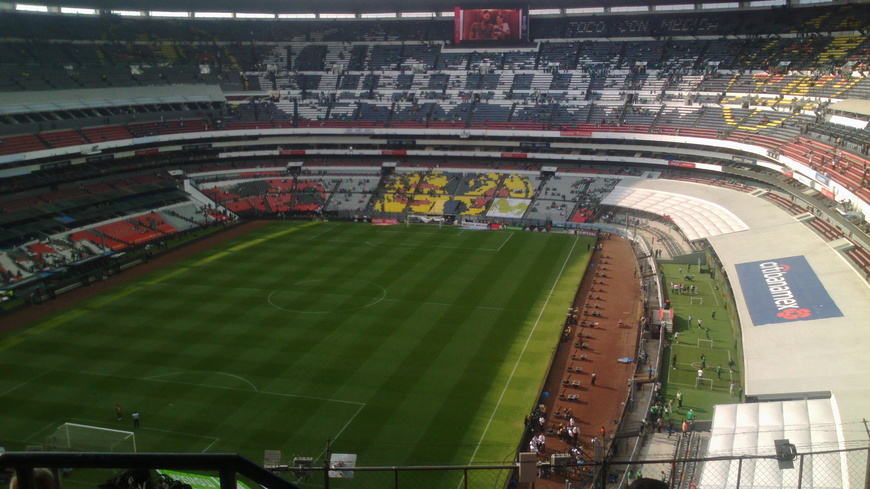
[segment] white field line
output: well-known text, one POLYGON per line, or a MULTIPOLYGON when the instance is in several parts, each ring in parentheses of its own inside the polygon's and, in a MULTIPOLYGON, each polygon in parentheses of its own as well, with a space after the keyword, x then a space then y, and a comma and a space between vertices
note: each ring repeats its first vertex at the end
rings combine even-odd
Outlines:
MULTIPOLYGON (((337 439, 358 415, 367 403, 329 398, 323 398, 257 390, 252 383, 239 376, 217 372, 206 372, 227 375, 245 382, 252 386, 256 394, 261 394, 280 397, 304 399, 354 405, 358 406, 356 411, 332 439, 337 439)), ((251 392, 247 390, 223 386, 163 380, 158 378, 176 374, 166 374, 148 378, 140 378, 118 375, 76 371, 60 369, 52 369, 56 371, 106 377, 119 378, 136 381, 144 381, 170 383, 200 387, 222 389, 236 391, 251 392)), ((213 441, 201 452, 204 453, 221 439, 209 436, 152 428, 142 428, 145 430, 156 431, 205 439, 213 441)), ((51 423, 47 426, 33 434, 28 440, 60 421, 59 420, 51 423)), ((96 425, 101 422, 87 419, 73 419, 73 421, 82 421, 96 425)), ((192 373, 202 373, 202 371, 193 371, 189 372, 180 372, 177 374, 192 373)), ((322 452, 318 459, 324 454, 322 452)))
POLYGON ((564 272, 576 246, 578 240, 574 240, 573 244, 564 261, 562 267, 553 284, 548 294, 546 301, 541 309, 517 359, 494 408, 487 422, 476 447, 469 461, 469 464, 473 463, 475 457, 481 446, 490 426, 514 376, 518 368, 526 350, 537 328, 557 285, 561 277, 564 272))
POLYGON ((435 245, 429 245, 414 243, 400 243, 385 241, 386 242, 352 240, 340 239, 320 239, 321 242, 345 243, 356 244, 363 244, 376 247, 385 246, 397 248, 425 248, 448 249, 468 250, 472 251, 491 252, 498 252, 501 248, 489 248, 469 247, 457 246, 435 245))
MULTIPOLYGON (((512 310, 528 312, 528 309, 522 308, 512 308, 489 306, 484 306, 473 304, 444 303, 429 301, 420 301, 392 298, 384 298, 380 302, 400 302, 424 305, 429 305, 441 307, 446 307, 444 306, 474 309, 480 309, 498 311, 508 311, 512 310)), ((165 282, 155 283, 147 284, 150 286, 187 287, 201 287, 218 288, 222 290, 234 291, 253 291, 274 293, 276 290, 269 289, 245 287, 217 287, 213 285, 205 284, 188 284, 165 282)), ((323 293, 319 295, 342 297, 355 297, 350 294, 323 293)))
MULTIPOLYGON (((343 427, 339 430, 337 434, 330 438, 331 441, 337 440, 345 430, 353 421, 356 417, 362 410, 366 406, 363 403, 357 410, 354 415, 350 417, 343 427)), ((322 458, 326 451, 325 449, 315 458, 315 463, 322 458)))
POLYGON ((496 251, 501 251, 503 248, 514 234, 512 231, 507 237, 502 244, 496 251))
POLYGON ((720 302, 719 301, 717 292, 715 288, 714 287, 712 282, 708 282, 708 286, 710 287, 712 294, 713 297, 716 303, 716 306, 720 306, 720 302))
POLYGON ((53 425, 55 428, 64 422, 63 418, 59 418, 51 422, 43 428, 36 431, 24 440, 25 444, 29 443, 32 440, 41 435, 39 433, 48 432, 53 425))
MULTIPOLYGON (((192 433, 156 428, 144 427, 139 429, 143 431, 150 431, 184 436, 196 439, 211 440, 211 443, 200 453, 204 453, 216 443, 220 440, 220 438, 192 433)), ((108 424, 103 421, 83 418, 72 418, 71 421, 76 421, 92 425, 93 426, 102 427, 99 425, 108 424)))
POLYGON ((36 380, 49 373, 49 371, 46 371, 13 387, 2 393, 0 393, 0 398, 4 397, 14 391, 20 388, 25 386, 31 382, 36 380))
POLYGON ((329 226, 321 232, 314 235, 306 239, 310 240, 314 240, 325 234, 333 230, 338 226, 329 226))
POLYGON ((206 453, 213 446, 219 441, 219 438, 214 438, 213 442, 206 447, 206 448, 201 451, 201 453, 206 453))
POLYGON ((158 375, 150 377, 145 378, 144 380, 156 380, 165 377, 180 375, 191 373, 201 373, 223 375, 239 380, 246 383, 251 386, 255 393, 260 391, 257 388, 253 383, 242 377, 237 375, 222 372, 212 371, 186 371, 184 372, 178 372, 158 375))
MULTIPOLYGON (((250 393, 250 390, 218 385, 176 381, 151 378, 144 378, 132 377, 114 374, 108 374, 80 371, 76 371, 60 369, 52 369, 57 371, 96 376, 118 378, 135 381, 157 382, 192 386, 199 387, 220 389, 250 393)), ((256 394, 261 394, 280 397, 306 399, 320 401, 364 406, 366 403, 330 398, 324 398, 267 391, 257 391, 256 394)), ((179 372, 180 375, 187 372, 179 372)))

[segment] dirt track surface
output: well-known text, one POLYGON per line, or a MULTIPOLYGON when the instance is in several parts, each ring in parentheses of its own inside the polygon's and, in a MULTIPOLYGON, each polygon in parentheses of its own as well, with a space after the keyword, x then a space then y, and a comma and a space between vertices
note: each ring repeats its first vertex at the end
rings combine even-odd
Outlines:
POLYGON ((3 315, 0 319, 0 334, 9 332, 79 303, 84 300, 111 289, 118 287, 147 273, 187 258, 199 252, 221 243, 234 239, 252 230, 266 225, 270 221, 251 221, 234 226, 222 232, 218 232, 187 244, 180 248, 172 249, 164 254, 156 256, 147 262, 125 270, 119 274, 111 276, 109 280, 93 283, 89 286, 83 286, 66 293, 58 295, 55 299, 47 301, 39 305, 34 305, 3 315))

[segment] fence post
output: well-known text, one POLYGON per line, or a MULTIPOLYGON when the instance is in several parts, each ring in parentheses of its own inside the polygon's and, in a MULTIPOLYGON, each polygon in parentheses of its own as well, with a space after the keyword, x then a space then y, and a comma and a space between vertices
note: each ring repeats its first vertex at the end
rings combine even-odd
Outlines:
POLYGON ((799 471, 799 476, 798 480, 797 487, 799 489, 802 487, 803 474, 804 462, 804 454, 800 454, 799 471))
POLYGON ((324 468, 323 472, 324 478, 324 489, 330 489, 330 479, 329 475, 330 465, 330 458, 331 438, 327 438, 326 444, 326 448, 324 452, 324 468))
MULTIPOLYGON (((868 446, 866 457, 865 472, 865 485, 867 485, 870 481, 870 446, 868 446)), ((866 428, 866 419, 865 421, 865 430, 866 428)))
POLYGON ((399 472, 397 468, 395 468, 394 471, 394 489, 398 489, 399 487, 399 472))
POLYGON ((739 489, 742 475, 743 457, 742 457, 738 459, 738 469, 736 485, 736 489, 739 489))
POLYGON ((222 467, 219 471, 220 489, 235 489, 237 485, 236 478, 236 473, 233 467, 222 467))

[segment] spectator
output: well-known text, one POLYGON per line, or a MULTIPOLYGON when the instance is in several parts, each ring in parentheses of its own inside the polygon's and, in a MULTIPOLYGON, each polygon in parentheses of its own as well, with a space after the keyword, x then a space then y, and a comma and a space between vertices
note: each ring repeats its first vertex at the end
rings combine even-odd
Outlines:
MULTIPOLYGON (((34 468, 32 472, 32 484, 31 489, 57 489, 57 485, 55 477, 50 469, 42 468, 34 468)), ((16 474, 10 480, 9 489, 19 489, 19 482, 16 474)))

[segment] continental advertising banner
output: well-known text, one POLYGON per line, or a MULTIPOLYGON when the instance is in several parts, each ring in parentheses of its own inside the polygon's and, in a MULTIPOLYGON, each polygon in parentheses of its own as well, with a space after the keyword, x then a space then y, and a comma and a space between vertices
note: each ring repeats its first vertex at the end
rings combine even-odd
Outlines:
POLYGON ((743 293, 753 324, 757 326, 761 325, 813 320, 843 316, 814 271, 804 256, 794 256, 737 264, 736 268, 743 293))

